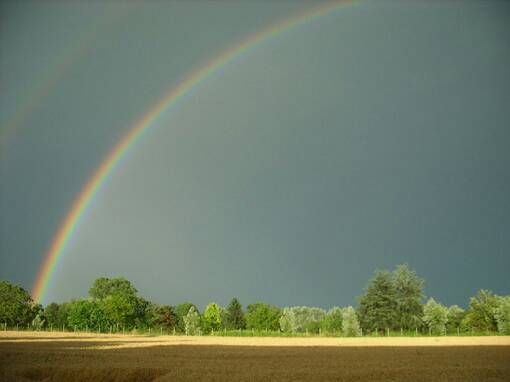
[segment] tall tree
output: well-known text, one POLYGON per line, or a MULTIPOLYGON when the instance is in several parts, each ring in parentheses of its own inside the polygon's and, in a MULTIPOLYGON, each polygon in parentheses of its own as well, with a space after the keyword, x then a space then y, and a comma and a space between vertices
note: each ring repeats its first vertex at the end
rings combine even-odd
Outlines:
POLYGON ((242 312, 242 306, 238 300, 235 296, 230 302, 225 311, 224 320, 224 324, 226 328, 231 330, 244 329, 246 326, 243 310, 242 312))
POLYGON ((380 270, 375 272, 374 277, 370 280, 365 293, 359 300, 359 305, 358 314, 360 322, 362 328, 366 330, 372 331, 377 329, 396 328, 397 306, 396 291, 392 276, 389 272, 380 270))
POLYGON ((423 312, 422 301, 424 297, 423 290, 424 284, 424 280, 418 277, 415 271, 411 270, 407 264, 397 266, 393 273, 393 280, 395 288, 396 306, 396 320, 395 325, 405 329, 413 329, 419 326, 422 320, 423 312))

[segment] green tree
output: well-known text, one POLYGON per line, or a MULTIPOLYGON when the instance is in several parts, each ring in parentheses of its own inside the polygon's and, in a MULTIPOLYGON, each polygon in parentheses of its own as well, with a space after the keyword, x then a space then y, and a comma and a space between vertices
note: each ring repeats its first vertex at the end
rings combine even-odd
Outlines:
POLYGON ((59 304, 58 314, 57 319, 59 328, 69 328, 68 319, 70 307, 70 302, 65 302, 61 304, 59 304))
POLYGON ((202 327, 205 333, 209 333, 212 331, 217 331, 221 328, 222 324, 222 310, 220 306, 213 302, 207 305, 204 311, 202 318, 202 327))
POLYGON ((466 314, 464 310, 458 306, 457 305, 453 305, 448 308, 447 319, 447 331, 450 333, 457 331, 460 327, 462 321, 466 314))
POLYGON ((281 308, 267 304, 266 303, 258 302, 258 303, 247 305, 247 311, 245 316, 247 329, 279 331, 280 327, 279 321, 281 314, 281 308))
POLYGON ((60 309, 60 305, 54 302, 48 305, 44 308, 43 315, 47 327, 53 327, 57 328, 61 327, 65 323, 61 323, 59 319, 60 309))
POLYGON ((477 331, 497 331, 497 322, 495 314, 498 306, 498 298, 490 290, 480 290, 476 296, 471 298, 467 313, 462 323, 465 328, 477 331))
POLYGON ((193 308, 199 313, 198 309, 193 303, 189 302, 184 302, 184 303, 177 305, 175 309, 176 317, 177 317, 176 328, 180 333, 185 333, 185 325, 184 318, 188 313, 189 312, 191 307, 195 307, 193 308))
POLYGON ((89 291, 90 296, 95 300, 99 301, 103 312, 107 315, 109 321, 118 328, 122 327, 128 329, 135 327, 148 327, 146 310, 149 304, 146 300, 138 296, 136 288, 126 279, 122 277, 114 278, 113 279, 102 277, 95 280, 89 291))
POLYGON ((68 314, 68 325, 71 329, 86 330, 91 330, 98 331, 96 330, 106 331, 113 327, 114 323, 105 311, 102 302, 97 300, 74 300, 69 303, 68 314))
POLYGON ((133 328, 137 322, 137 318, 143 317, 138 308, 140 300, 135 296, 123 294, 115 294, 107 297, 100 302, 109 319, 117 326, 127 328, 133 328))
POLYGON ((12 284, 6 281, 0 281, 0 324, 6 323, 7 325, 12 327, 18 325, 23 326, 31 324, 31 323, 41 309, 41 305, 35 304, 29 293, 23 288, 21 286, 12 284))
POLYGON ((230 330, 244 329, 246 326, 246 324, 243 311, 242 312, 242 307, 238 299, 234 297, 230 302, 226 309, 225 308, 224 323, 225 327, 230 330))
POLYGON ((327 312, 325 317, 322 323, 322 328, 325 332, 330 333, 337 333, 342 331, 343 312, 342 308, 338 307, 333 307, 327 312))
POLYGON ((393 273, 393 280, 395 288, 396 306, 396 320, 395 325, 405 329, 413 329, 416 327, 420 326, 423 314, 422 299, 423 301, 424 296, 423 292, 424 280, 418 277, 415 271, 411 270, 407 264, 397 266, 393 273))
POLYGON ((71 328, 84 329, 89 326, 92 307, 90 301, 86 300, 72 300, 69 305, 68 324, 71 328))
POLYGON ((391 275, 388 271, 375 271, 374 277, 370 280, 365 293, 359 300, 359 304, 358 315, 362 329, 371 331, 381 329, 398 327, 397 323, 397 303, 395 286, 391 275))
POLYGON ((194 335, 199 333, 200 325, 201 321, 200 316, 196 308, 192 305, 189 310, 187 314, 183 317, 185 327, 185 331, 186 335, 194 335))
POLYGON ((343 310, 342 317, 342 332, 344 336, 350 337, 355 336, 359 336, 361 331, 357 315, 353 307, 349 306, 343 310))
POLYGON ((446 325, 448 318, 448 308, 441 304, 437 302, 431 297, 427 302, 424 307, 424 313, 423 320, 429 329, 431 333, 436 334, 445 334, 446 325))

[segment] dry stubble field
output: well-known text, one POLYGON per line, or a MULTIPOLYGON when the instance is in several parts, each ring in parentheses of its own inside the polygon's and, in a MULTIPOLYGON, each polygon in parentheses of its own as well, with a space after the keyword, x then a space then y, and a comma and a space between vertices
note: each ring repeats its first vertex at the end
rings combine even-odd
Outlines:
POLYGON ((434 337, 412 338, 281 338, 218 337, 199 337, 167 336, 155 337, 35 332, 0 332, 0 380, 11 381, 237 381, 498 381, 510 381, 510 337, 434 337))

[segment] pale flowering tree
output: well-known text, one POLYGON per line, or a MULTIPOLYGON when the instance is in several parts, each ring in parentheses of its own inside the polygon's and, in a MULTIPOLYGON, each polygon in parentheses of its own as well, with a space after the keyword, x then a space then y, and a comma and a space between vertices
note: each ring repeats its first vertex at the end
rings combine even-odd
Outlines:
POLYGON ((194 306, 191 306, 187 314, 183 318, 185 326, 185 331, 186 335, 194 335, 198 333, 200 326, 200 318, 199 314, 194 306))
POLYGON ((308 331, 310 332, 317 333, 321 326, 322 322, 326 316, 326 312, 321 308, 301 306, 296 306, 294 307, 290 307, 284 308, 282 315, 280 318, 280 327, 282 331, 295 333, 308 331))
POLYGON ((288 333, 293 331, 293 323, 295 319, 294 314, 291 309, 292 308, 286 307, 282 310, 282 314, 279 320, 280 328, 283 332, 287 332, 288 333))
POLYGON ((352 306, 348 306, 347 308, 343 309, 342 316, 342 332, 344 336, 352 337, 353 336, 359 336, 361 333, 360 325, 355 311, 352 306))
POLYGON ((424 307, 424 312, 423 321, 425 322, 431 333, 438 334, 444 334, 448 320, 448 308, 445 306, 437 302, 431 297, 427 302, 424 307))
POLYGON ((36 330, 41 330, 45 324, 45 321, 41 313, 38 313, 32 321, 31 326, 36 330))
POLYGON ((500 334, 504 334, 506 335, 510 334, 510 296, 506 296, 502 297, 498 297, 498 307, 496 308, 495 315, 497 323, 498 331, 500 334))

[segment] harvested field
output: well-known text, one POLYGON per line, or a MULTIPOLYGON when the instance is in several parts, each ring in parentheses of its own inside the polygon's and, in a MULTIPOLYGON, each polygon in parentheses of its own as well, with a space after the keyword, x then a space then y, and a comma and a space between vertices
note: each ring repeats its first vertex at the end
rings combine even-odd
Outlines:
POLYGON ((0 380, 89 381, 202 381, 267 381, 271 380, 292 381, 366 381, 510 381, 510 337, 436 337, 414 338, 301 338, 202 337, 164 336, 159 337, 119 336, 65 333, 0 332, 0 380))

